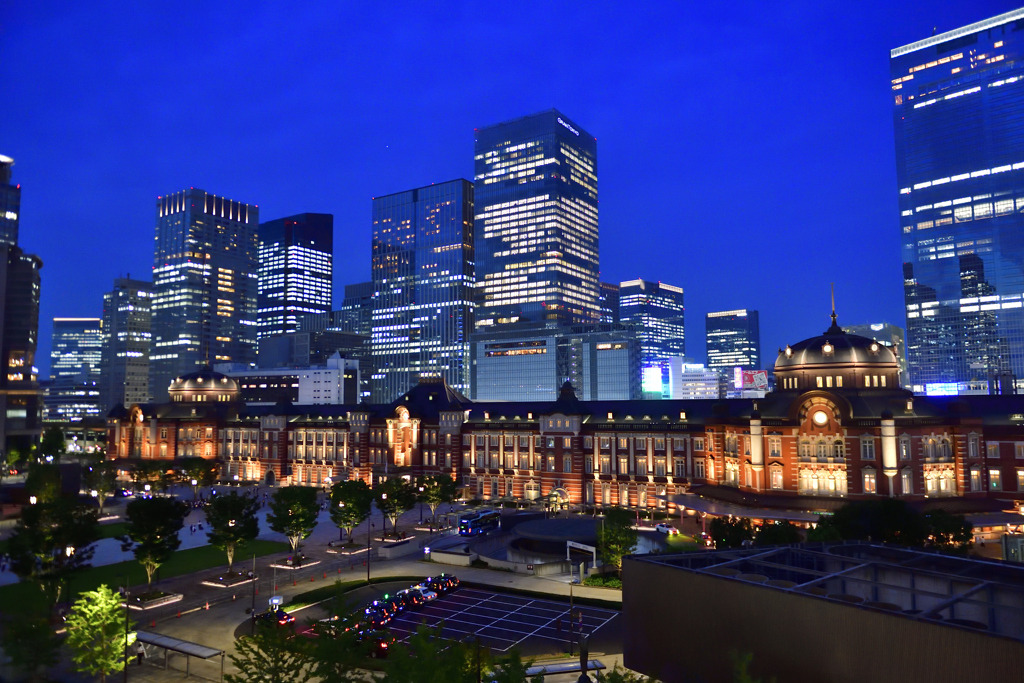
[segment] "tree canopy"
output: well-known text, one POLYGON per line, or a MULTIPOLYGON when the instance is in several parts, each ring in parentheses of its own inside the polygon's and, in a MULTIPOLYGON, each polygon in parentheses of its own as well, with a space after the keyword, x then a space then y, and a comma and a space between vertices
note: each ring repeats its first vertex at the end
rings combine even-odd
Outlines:
POLYGON ((316 488, 301 486, 288 486, 278 490, 273 497, 267 519, 271 529, 286 536, 293 552, 297 550, 299 543, 311 534, 317 523, 319 508, 316 488))
POLYGON ((611 565, 620 571, 623 556, 632 553, 636 546, 638 535, 637 531, 633 528, 633 516, 631 512, 622 508, 607 508, 604 513, 604 522, 598 532, 598 552, 605 564, 611 565))
POLYGON ((101 682, 106 681, 107 676, 123 670, 128 654, 128 648, 134 641, 133 625, 125 623, 127 618, 121 604, 120 595, 102 584, 97 590, 84 592, 75 603, 66 622, 68 634, 67 641, 72 653, 72 658, 78 671, 93 676, 98 676, 101 682))
POLYGON ((23 508, 22 515, 8 544, 8 551, 12 560, 12 569, 21 578, 36 581, 43 589, 50 603, 55 605, 69 576, 89 566, 94 551, 93 544, 98 538, 97 523, 98 512, 82 504, 64 499, 58 499, 49 503, 39 503, 23 508))
POLYGON ((45 430, 39 443, 38 452, 41 457, 48 462, 57 462, 66 454, 66 443, 63 431, 59 426, 51 426, 45 430))
POLYGON ((236 641, 235 653, 228 657, 238 669, 238 674, 228 674, 224 676, 226 683, 305 683, 312 679, 313 671, 311 657, 313 645, 308 638, 294 636, 290 628, 283 627, 260 620, 255 634, 251 636, 244 636, 236 641))
POLYGON ((971 526, 961 515, 955 515, 939 510, 924 515, 902 500, 895 498, 883 498, 878 500, 850 501, 830 516, 825 516, 808 535, 809 540, 816 541, 841 540, 865 540, 914 547, 933 547, 965 553, 972 541, 971 526))
POLYGON ((415 486, 407 480, 399 477, 391 477, 373 489, 377 506, 387 519, 391 521, 393 529, 397 527, 397 521, 402 514, 415 506, 417 498, 417 491, 415 486))
POLYGON ((371 514, 374 495, 372 489, 362 480, 355 479, 335 483, 331 489, 331 496, 330 515, 333 523, 341 529, 347 532, 351 540, 353 529, 371 514))
POLYGON ((206 508, 206 519, 209 526, 208 537, 211 545, 224 551, 227 556, 229 571, 233 564, 233 560, 237 547, 255 539, 259 533, 259 521, 257 515, 259 503, 255 498, 240 495, 235 490, 228 494, 223 494, 213 497, 206 508))
POLYGON ((126 508, 127 534, 121 538, 123 551, 132 550, 136 558, 147 572, 147 583, 152 583, 153 575, 160 566, 169 560, 181 543, 178 533, 184 524, 184 520, 189 511, 188 506, 184 503, 172 498, 158 497, 159 498, 138 499, 129 503, 126 508))
POLYGON ((101 516, 105 505, 106 499, 114 495, 118 489, 116 466, 110 462, 93 462, 83 474, 83 482, 86 488, 92 491, 96 491, 96 498, 101 516))
POLYGON ((795 525, 787 521, 773 522, 765 521, 759 529, 754 539, 754 545, 759 546, 765 546, 788 545, 802 542, 802 537, 799 528, 795 525))
POLYGON ((419 478, 417 482, 417 489, 422 487, 423 491, 418 493, 420 500, 427 505, 431 512, 432 519, 436 522, 436 510, 440 505, 452 503, 458 495, 459 485, 451 476, 443 474, 419 478))

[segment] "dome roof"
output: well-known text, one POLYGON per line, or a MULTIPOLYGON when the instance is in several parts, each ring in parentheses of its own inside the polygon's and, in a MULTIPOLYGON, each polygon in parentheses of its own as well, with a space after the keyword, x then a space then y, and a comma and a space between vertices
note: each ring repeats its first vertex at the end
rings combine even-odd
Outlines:
POLYGON ((863 336, 846 333, 837 324, 833 313, 833 325, 821 335, 803 340, 780 351, 775 367, 776 372, 812 365, 846 365, 898 367, 898 362, 895 355, 891 349, 875 340, 863 336))
POLYGON ((227 393, 237 395, 239 391, 239 386, 236 380, 221 373, 214 371, 210 366, 204 366, 196 372, 189 373, 178 377, 171 383, 168 390, 171 395, 177 393, 200 394, 223 394, 227 393))

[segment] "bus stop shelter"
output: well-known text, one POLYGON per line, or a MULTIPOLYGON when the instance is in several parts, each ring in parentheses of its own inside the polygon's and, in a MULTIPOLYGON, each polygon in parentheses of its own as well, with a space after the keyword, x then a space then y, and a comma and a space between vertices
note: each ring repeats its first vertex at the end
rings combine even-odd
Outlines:
POLYGON ((173 652, 185 655, 186 659, 185 677, 188 678, 190 674, 190 661, 193 656, 205 660, 209 660, 219 655, 221 659, 220 680, 223 681, 225 651, 208 647, 195 643, 155 633, 138 630, 136 634, 137 642, 162 648, 165 652, 164 661, 164 668, 167 669, 169 653, 173 652))

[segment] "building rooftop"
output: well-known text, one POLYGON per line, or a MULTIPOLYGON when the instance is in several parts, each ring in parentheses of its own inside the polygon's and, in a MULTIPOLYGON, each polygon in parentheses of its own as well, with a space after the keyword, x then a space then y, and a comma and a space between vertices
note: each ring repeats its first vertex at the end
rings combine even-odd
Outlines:
POLYGON ((671 566, 683 571, 717 576, 732 581, 761 585, 765 590, 784 591, 822 600, 845 603, 853 607, 888 613, 898 618, 942 624, 954 628, 980 631, 1024 642, 1024 565, 956 557, 927 551, 862 543, 824 544, 631 557, 634 561, 671 566))
POLYGON ((1024 7, 946 32, 891 50, 891 58, 893 58, 964 36, 984 30, 990 29, 1019 19, 1024 18, 1024 7))

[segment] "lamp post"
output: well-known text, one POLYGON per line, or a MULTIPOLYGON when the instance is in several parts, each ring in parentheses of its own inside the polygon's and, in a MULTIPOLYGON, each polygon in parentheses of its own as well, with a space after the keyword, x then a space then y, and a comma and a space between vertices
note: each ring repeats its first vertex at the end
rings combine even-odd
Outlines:
POLYGON ((195 477, 191 479, 191 484, 193 487, 193 500, 194 502, 197 498, 197 489, 198 481, 195 477))
MULTIPOLYGON (((386 542, 386 513, 382 507, 382 542, 386 542)), ((386 501, 387 497, 387 493, 382 493, 381 498, 382 501, 386 501)))
POLYGON ((30 496, 29 499, 30 504, 35 505, 37 502, 37 497, 33 495, 34 496, 30 496))
POLYGON ((367 584, 370 585, 370 565, 371 543, 371 533, 372 525, 371 521, 372 517, 372 506, 371 509, 371 515, 368 515, 366 522, 367 524, 367 555, 366 559, 367 575, 367 584))
MULTIPOLYGON (((339 541, 343 541, 343 528, 339 527, 339 541)), ((345 505, 344 501, 339 501, 339 508, 344 509, 345 505)))
POLYGON ((420 495, 419 504, 419 513, 420 511, 419 521, 422 526, 423 518, 423 504, 422 497, 424 490, 424 486, 420 485, 418 489, 420 495))

